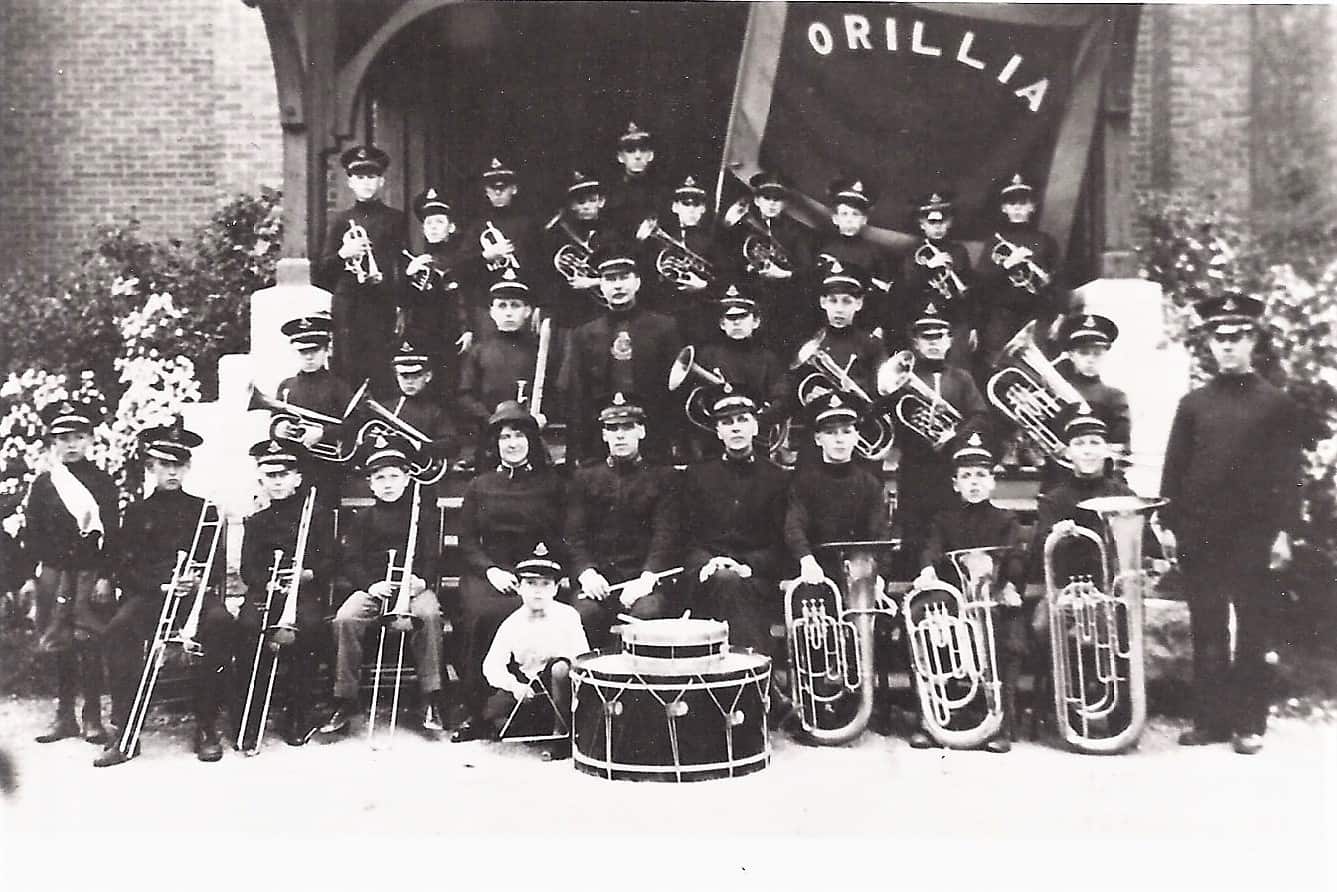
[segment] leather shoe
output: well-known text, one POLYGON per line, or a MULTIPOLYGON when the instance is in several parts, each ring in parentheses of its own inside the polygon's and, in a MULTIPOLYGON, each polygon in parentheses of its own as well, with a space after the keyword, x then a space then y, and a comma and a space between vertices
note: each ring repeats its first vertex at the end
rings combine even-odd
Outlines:
POLYGON ((216 762, 222 758, 223 750, 216 731, 211 727, 204 727, 197 730, 195 750, 198 760, 204 762, 216 762))
POLYGON ((331 734, 343 731, 348 727, 351 721, 349 711, 345 706, 338 706, 324 723, 319 727, 319 733, 324 734, 331 734))
POLYGON ((542 757, 544 761, 562 761, 572 758, 572 747, 569 739, 564 739, 556 742, 544 750, 542 757))
POLYGON ((108 767, 125 763, 140 754, 140 748, 137 742, 131 754, 127 755, 114 745, 107 747, 93 762, 94 767, 108 767))
POLYGON ((1229 739, 1226 735, 1214 733, 1203 729, 1193 728, 1180 734, 1178 738, 1178 744, 1182 746, 1199 746, 1225 742, 1229 739))
POLYGON ((100 721, 96 721, 92 723, 86 723, 84 728, 83 737, 88 743, 105 746, 109 741, 110 738, 106 730, 100 721))
POLYGON ((451 735, 451 742, 465 742, 490 738, 493 734, 485 722, 471 719, 462 723, 451 735))
POLYGON ((1012 741, 1006 737, 996 737, 986 742, 983 748, 989 752, 1000 754, 1011 752, 1012 747, 1012 741))
POLYGON ((1259 734, 1235 734, 1232 741, 1234 751, 1239 754, 1250 755, 1258 753, 1263 747, 1263 736, 1259 734))
POLYGON ((423 710, 421 720, 421 727, 426 731, 436 733, 444 730, 444 725, 441 719, 437 706, 433 703, 429 703, 423 710))
POLYGON ((939 744, 924 731, 918 730, 911 734, 908 743, 911 748, 920 749, 939 748, 939 744))
POLYGON ((58 715, 51 727, 48 731, 36 737, 35 741, 39 743, 50 743, 69 738, 80 736, 80 728, 73 715, 63 713, 58 715))

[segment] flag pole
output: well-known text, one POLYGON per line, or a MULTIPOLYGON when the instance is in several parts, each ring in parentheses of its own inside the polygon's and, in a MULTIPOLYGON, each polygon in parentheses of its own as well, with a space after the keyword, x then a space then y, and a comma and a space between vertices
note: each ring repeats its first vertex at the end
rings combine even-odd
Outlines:
POLYGON ((722 201, 722 193, 726 172, 730 164, 740 109, 740 102, 744 81, 754 50, 755 36, 761 3, 751 2, 749 7, 732 97, 725 139, 718 171, 715 192, 715 216, 719 214, 722 201))

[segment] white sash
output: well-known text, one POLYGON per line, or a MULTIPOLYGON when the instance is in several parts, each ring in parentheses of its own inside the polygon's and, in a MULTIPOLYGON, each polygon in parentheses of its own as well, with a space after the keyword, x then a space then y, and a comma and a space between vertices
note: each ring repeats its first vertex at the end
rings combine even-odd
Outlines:
POLYGON ((50 471, 51 481, 60 499, 77 524, 81 535, 86 536, 97 534, 100 538, 104 533, 99 506, 91 492, 61 461, 55 461, 50 471))

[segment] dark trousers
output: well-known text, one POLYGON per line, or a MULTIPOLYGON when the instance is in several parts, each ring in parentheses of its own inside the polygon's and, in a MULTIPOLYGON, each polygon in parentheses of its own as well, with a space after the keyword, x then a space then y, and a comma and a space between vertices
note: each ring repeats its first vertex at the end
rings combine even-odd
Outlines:
POLYGON ((98 575, 93 570, 69 570, 54 566, 44 566, 36 579, 36 612, 37 628, 42 631, 40 648, 54 654, 57 680, 58 711, 72 715, 77 694, 82 693, 84 700, 82 713, 85 724, 101 724, 101 695, 105 688, 105 671, 102 658, 101 636, 115 608, 114 603, 97 604, 91 599, 98 575))
MULTIPOLYGON (((263 704, 268 677, 276 659, 281 661, 283 678, 281 696, 287 701, 287 718, 290 725, 299 725, 305 722, 320 654, 328 649, 329 632, 323 627, 324 607, 314 593, 302 592, 297 609, 297 632, 295 641, 274 651, 266 643, 258 648, 259 657, 257 666, 257 643, 262 634, 262 605, 250 602, 243 605, 237 618, 237 684, 235 714, 240 723, 254 672, 257 681, 249 727, 240 731, 238 740, 253 740, 258 727, 257 718, 263 704)), ((266 628, 277 623, 283 600, 276 594, 272 613, 265 623, 266 628)))
POLYGON ((485 703, 491 691, 482 674, 482 662, 501 622, 522 604, 519 595, 498 592, 484 577, 467 574, 461 577, 459 588, 459 618, 455 633, 462 695, 467 708, 473 717, 481 717, 485 703))
POLYGON ((738 650, 750 648, 759 653, 769 655, 771 648, 770 628, 772 624, 780 621, 783 613, 778 586, 774 581, 757 575, 744 579, 731 570, 720 570, 702 582, 698 582, 697 577, 700 567, 688 567, 686 572, 692 575, 689 582, 694 584, 690 607, 693 617, 721 620, 729 623, 729 636, 731 648, 738 650))
MULTIPOLYGON (((104 634, 104 652, 109 675, 113 721, 118 728, 124 729, 141 681, 145 660, 145 646, 154 635, 161 612, 161 597, 133 596, 121 601, 104 634)), ((225 693, 225 674, 231 665, 235 648, 236 622, 218 597, 206 597, 202 610, 196 639, 204 650, 202 658, 190 658, 193 708, 199 726, 212 728, 225 693)), ((179 630, 186 620, 194 600, 193 596, 182 599, 173 627, 179 630)))
MULTIPOLYGON (((589 643, 593 649, 607 650, 611 644, 610 628, 618 621, 618 614, 627 614, 639 620, 655 619, 670 616, 674 610, 674 601, 671 594, 671 580, 665 580, 649 594, 638 600, 629 609, 623 606, 616 591, 602 601, 581 597, 577 594, 572 603, 578 612, 589 643)), ((640 573, 624 572, 608 568, 598 568, 611 583, 615 584, 640 573)))
POLYGON ((1180 556, 1193 640, 1194 716, 1198 728, 1216 734, 1264 734, 1266 729, 1268 676, 1265 659, 1268 599, 1275 596, 1275 585, 1267 569, 1270 540, 1244 536, 1226 546, 1196 546, 1181 539, 1180 556), (1236 624, 1235 653, 1231 658, 1228 626, 1230 605, 1234 604, 1236 624))
MULTIPOLYGON (((550 708, 556 711, 558 716, 568 716, 571 698, 570 661, 562 656, 548 660, 536 679, 528 679, 534 694, 516 716, 515 724, 522 727, 531 726, 550 708)), ((515 709, 518 700, 511 691, 492 688, 483 710, 483 719, 500 730, 515 709)), ((511 669, 519 681, 526 681, 516 669, 511 669)))

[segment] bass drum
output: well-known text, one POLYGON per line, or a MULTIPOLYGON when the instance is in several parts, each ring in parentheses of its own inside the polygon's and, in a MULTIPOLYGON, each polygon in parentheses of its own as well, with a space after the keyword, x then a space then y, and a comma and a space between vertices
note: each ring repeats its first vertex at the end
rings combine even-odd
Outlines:
POLYGON ((766 717, 769 708, 770 658, 752 653, 727 653, 717 656, 710 670, 678 674, 646 674, 636 657, 624 653, 604 655, 596 652, 577 657, 572 669, 574 764, 579 771, 615 780, 647 780, 685 782, 746 775, 768 766, 771 752, 766 717))

